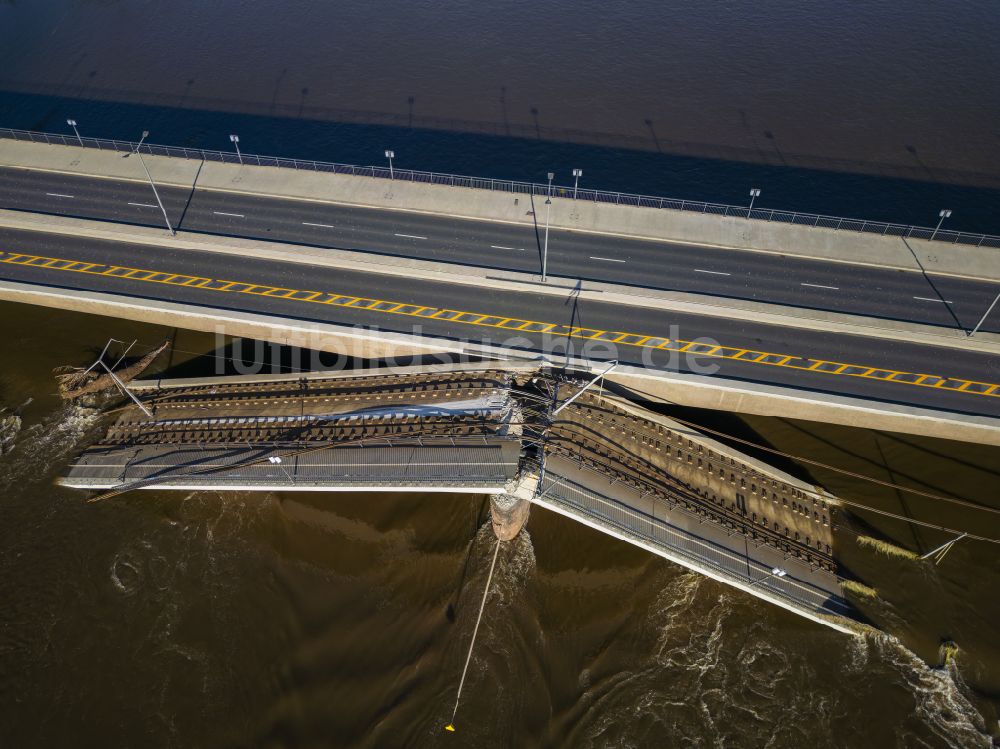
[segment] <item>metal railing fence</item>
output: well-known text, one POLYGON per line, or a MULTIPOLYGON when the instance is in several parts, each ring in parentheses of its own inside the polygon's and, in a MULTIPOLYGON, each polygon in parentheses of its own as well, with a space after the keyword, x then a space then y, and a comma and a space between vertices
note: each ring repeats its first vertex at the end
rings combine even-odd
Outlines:
MULTIPOLYGON (((1000 236, 818 214, 734 205, 553 185, 551 189, 553 197, 570 198, 592 202, 658 209, 665 209, 886 236, 923 239, 957 244, 1000 248, 1000 236)), ((518 194, 547 195, 550 189, 547 184, 429 172, 396 167, 364 166, 317 161, 144 143, 140 147, 143 154, 228 163, 237 163, 397 180, 401 181, 480 189, 518 194)), ((0 138, 124 152, 137 150, 137 142, 57 134, 0 127, 0 138)))
POLYGON ((625 534, 668 551, 698 566, 709 567, 722 576, 744 584, 760 588, 796 607, 803 607, 833 615, 851 617, 851 607, 845 600, 792 575, 778 577, 772 574, 771 567, 693 534, 666 521, 567 481, 556 485, 557 479, 552 477, 547 485, 539 488, 544 500, 603 522, 625 534))

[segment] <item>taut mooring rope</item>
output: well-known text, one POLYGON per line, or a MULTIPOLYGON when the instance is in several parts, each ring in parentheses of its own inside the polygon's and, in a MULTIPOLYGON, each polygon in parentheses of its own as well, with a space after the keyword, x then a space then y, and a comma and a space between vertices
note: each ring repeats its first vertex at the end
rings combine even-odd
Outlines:
POLYGON ((498 538, 496 544, 494 553, 487 580, 472 637, 469 649, 458 688, 451 721, 444 729, 448 731, 455 731, 454 720, 457 713, 463 687, 476 638, 488 595, 501 542, 498 538))

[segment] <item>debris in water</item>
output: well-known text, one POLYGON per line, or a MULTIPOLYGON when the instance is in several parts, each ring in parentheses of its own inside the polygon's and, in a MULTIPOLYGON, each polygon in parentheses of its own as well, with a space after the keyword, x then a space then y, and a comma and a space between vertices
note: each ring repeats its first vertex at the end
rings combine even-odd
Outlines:
MULTIPOLYGON (((95 364, 86 369, 71 367, 60 367, 55 370, 61 396, 67 400, 72 400, 85 395, 96 393, 115 387, 116 383, 110 372, 99 373, 95 365, 100 362, 104 352, 95 364)), ((159 347, 147 354, 136 362, 115 372, 115 376, 123 383, 127 383, 143 372, 169 345, 169 341, 164 341, 159 347)))
POLYGON ((939 648, 939 656, 942 666, 945 668, 949 666, 959 651, 959 646, 953 641, 947 640, 942 642, 939 648))

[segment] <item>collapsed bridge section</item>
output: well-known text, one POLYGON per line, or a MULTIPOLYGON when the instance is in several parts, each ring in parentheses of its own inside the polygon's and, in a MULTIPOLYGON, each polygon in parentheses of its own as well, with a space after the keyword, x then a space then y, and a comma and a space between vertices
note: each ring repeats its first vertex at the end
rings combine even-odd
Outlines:
POLYGON ((832 526, 839 502, 827 493, 622 396, 592 390, 569 374, 533 364, 451 365, 288 377, 238 377, 132 383, 141 404, 121 408, 104 437, 77 457, 61 484, 104 492, 103 497, 141 488, 303 491, 423 491, 491 494, 493 529, 501 540, 513 538, 528 520, 531 505, 540 505, 814 620, 848 632, 852 610, 845 599, 837 567, 832 526))
POLYGON ((510 421, 514 409, 503 373, 456 373, 439 376, 404 377, 386 376, 244 382, 229 377, 216 383, 137 385, 152 416, 144 415, 136 405, 123 409, 102 440, 82 453, 61 483, 76 488, 119 491, 140 488, 286 490, 421 490, 476 492, 501 490, 517 471, 520 446, 518 427, 510 421))

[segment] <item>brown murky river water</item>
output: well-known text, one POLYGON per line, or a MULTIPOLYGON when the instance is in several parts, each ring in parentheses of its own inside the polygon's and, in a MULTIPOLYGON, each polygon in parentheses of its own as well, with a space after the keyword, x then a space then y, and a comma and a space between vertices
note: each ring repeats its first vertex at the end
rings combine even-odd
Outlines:
MULTIPOLYGON (((448 495, 137 493, 96 505, 52 483, 69 457, 99 431, 98 418, 55 397, 54 366, 88 364, 110 335, 148 347, 172 337, 171 373, 212 373, 218 346, 210 336, 0 303, 0 407, 28 404, 15 451, 0 458, 0 747, 772 747, 986 747, 1000 731, 1000 565, 995 544, 959 542, 939 567, 875 555, 841 532, 838 545, 846 567, 881 593, 861 609, 885 634, 856 639, 839 635, 537 508, 524 535, 501 555, 453 735, 444 733, 492 554, 481 497, 448 495), (961 648, 949 668, 936 668, 945 638, 961 648)), ((240 133, 245 151, 358 163, 378 161, 387 146, 397 150, 400 166, 521 179, 583 167, 587 186, 740 203, 751 185, 763 186, 761 205, 925 224, 950 206, 949 227, 996 233, 1000 177, 997 10, 992 0, 726 3, 572 0, 441 4, 426 0, 150 3, 139 0, 0 0, 0 127, 67 131, 66 117, 77 118, 85 135, 135 139, 146 128, 157 142, 228 149, 228 133, 240 133)), ((808 423, 685 412, 694 421, 857 473, 1000 508, 1000 449, 808 423)), ((848 499, 1000 539, 999 515, 950 506, 789 461, 784 466, 848 499)), ((913 551, 929 551, 947 536, 867 514, 872 527, 913 551)))
MULTIPOLYGON (((97 418, 54 397, 53 366, 88 363, 107 335, 154 346, 165 334, 175 339, 171 361, 158 365, 179 373, 215 371, 216 340, 207 335, 2 303, 0 333, 5 343, 0 395, 11 406, 32 398, 15 451, 0 459, 0 731, 3 746, 280 747, 368 746, 781 747, 989 747, 1000 704, 996 546, 960 542, 939 567, 874 556, 840 534, 847 567, 881 592, 880 600, 863 611, 888 634, 857 639, 835 633, 546 511, 534 510, 526 533, 501 553, 454 734, 444 732, 493 549, 482 497, 446 495, 192 493, 145 491, 91 506, 81 493, 52 486, 69 455, 96 433, 97 418), (940 640, 953 638, 962 648, 951 668, 935 668, 940 640)), ((850 470, 997 506, 998 449, 806 423, 694 413, 703 423, 850 470)), ((824 470, 812 478, 843 496, 1000 538, 996 514, 950 509, 824 470)), ((872 521, 877 528, 913 550, 928 550, 946 537, 895 521, 872 521)))

